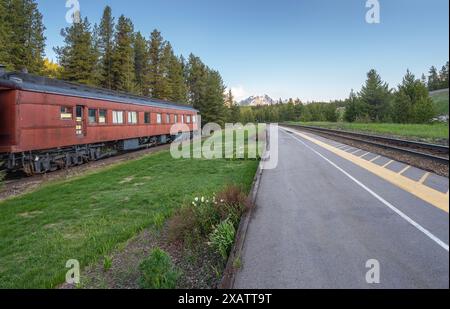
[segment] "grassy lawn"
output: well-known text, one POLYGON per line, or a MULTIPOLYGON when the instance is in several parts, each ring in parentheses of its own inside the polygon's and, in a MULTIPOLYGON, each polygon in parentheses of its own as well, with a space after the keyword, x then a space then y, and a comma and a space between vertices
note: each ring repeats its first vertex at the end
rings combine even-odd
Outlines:
POLYGON ((241 185, 249 191, 258 164, 258 160, 191 160, 187 159, 173 160, 168 150, 138 159, 71 180, 49 184, 34 192, 0 203, 0 288, 53 288, 65 281, 66 261, 70 259, 77 259, 83 267, 95 263, 144 229, 150 228, 158 231, 174 210, 200 194, 209 195, 232 183, 241 185))
POLYGON ((322 127, 332 129, 338 129, 352 131, 357 131, 376 134, 394 136, 405 138, 417 139, 429 141, 437 141, 448 140, 449 128, 448 124, 400 124, 378 123, 338 123, 316 122, 301 123, 306 125, 322 127))
POLYGON ((449 113, 449 93, 448 89, 445 91, 441 92, 439 91, 433 94, 431 94, 431 98, 432 98, 434 103, 435 109, 438 115, 448 115, 449 113))

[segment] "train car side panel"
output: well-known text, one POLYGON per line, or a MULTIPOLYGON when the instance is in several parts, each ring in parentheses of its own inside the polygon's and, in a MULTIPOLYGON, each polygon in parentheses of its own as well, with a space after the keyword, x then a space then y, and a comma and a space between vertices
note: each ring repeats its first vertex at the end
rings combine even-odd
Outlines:
POLYGON ((0 90, 0 152, 11 152, 16 144, 18 137, 16 134, 16 103, 17 99, 18 91, 12 90, 0 90))
POLYGON ((145 106, 66 96, 61 95, 22 91, 20 102, 20 117, 18 126, 21 133, 20 142, 15 152, 58 148, 73 145, 81 145, 129 139, 150 136, 168 135, 176 117, 180 124, 183 120, 191 132, 194 128, 193 117, 196 113, 190 110, 183 110, 145 106), (113 123, 114 112, 121 112, 123 123, 113 123), (149 113, 149 124, 145 120, 145 113, 149 113), (104 121, 100 121, 100 110, 103 114, 104 121), (132 120, 136 116, 136 121, 132 120), (190 122, 186 123, 190 117, 190 122))

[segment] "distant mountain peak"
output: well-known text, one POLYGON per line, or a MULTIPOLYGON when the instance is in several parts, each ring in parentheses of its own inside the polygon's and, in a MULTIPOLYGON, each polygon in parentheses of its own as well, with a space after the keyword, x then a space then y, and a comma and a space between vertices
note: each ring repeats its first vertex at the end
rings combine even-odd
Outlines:
POLYGON ((259 96, 251 96, 248 98, 240 102, 239 105, 244 106, 258 106, 271 105, 275 104, 275 102, 271 97, 266 94, 259 96))

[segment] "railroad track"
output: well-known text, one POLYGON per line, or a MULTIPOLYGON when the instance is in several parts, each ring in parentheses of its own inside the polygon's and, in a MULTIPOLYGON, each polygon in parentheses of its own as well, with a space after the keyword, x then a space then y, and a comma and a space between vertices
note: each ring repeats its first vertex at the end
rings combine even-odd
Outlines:
POLYGON ((427 159, 437 163, 448 165, 449 163, 449 147, 447 146, 419 142, 387 137, 347 131, 322 128, 302 125, 282 124, 283 126, 298 129, 319 133, 365 144, 413 156, 427 159))

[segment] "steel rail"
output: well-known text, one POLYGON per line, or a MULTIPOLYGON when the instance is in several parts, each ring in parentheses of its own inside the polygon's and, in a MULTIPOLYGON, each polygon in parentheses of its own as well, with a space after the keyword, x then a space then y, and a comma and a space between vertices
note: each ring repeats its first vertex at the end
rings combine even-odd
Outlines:
POLYGON ((411 148, 418 148, 445 154, 449 154, 449 147, 440 145, 404 140, 360 133, 339 130, 335 130, 294 124, 280 124, 287 127, 302 129, 315 132, 323 133, 329 135, 362 143, 368 144, 373 146, 404 153, 428 159, 445 164, 449 164, 449 157, 443 157, 432 154, 409 149, 392 145, 392 144, 401 145, 411 148), (385 142, 381 143, 377 142, 374 140, 385 142))

